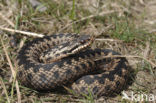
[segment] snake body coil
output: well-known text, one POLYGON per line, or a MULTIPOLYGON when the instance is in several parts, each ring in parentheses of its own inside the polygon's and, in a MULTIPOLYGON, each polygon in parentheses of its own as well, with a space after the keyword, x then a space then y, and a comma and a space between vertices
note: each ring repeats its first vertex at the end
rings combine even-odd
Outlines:
POLYGON ((104 95, 110 95, 121 90, 125 84, 127 79, 128 69, 128 64, 126 59, 122 57, 112 57, 115 55, 121 55, 114 51, 106 49, 89 49, 91 48, 86 49, 90 43, 89 39, 85 36, 83 39, 80 35, 72 34, 57 34, 59 35, 46 36, 43 38, 38 38, 30 42, 23 46, 19 53, 17 57, 19 68, 17 75, 17 79, 25 86, 39 91, 54 90, 57 88, 66 86, 72 89, 76 92, 81 94, 82 93, 88 94, 89 90, 93 95, 99 96, 104 95), (75 40, 76 37, 80 40, 75 40), (47 59, 43 60, 44 56, 47 59), (50 60, 47 62, 45 62, 46 60, 50 60), (50 55, 50 58, 47 56, 50 55), (81 52, 81 48, 83 49, 81 52), (52 57, 52 62, 51 60, 52 57), (86 39, 87 38, 87 42, 86 39))

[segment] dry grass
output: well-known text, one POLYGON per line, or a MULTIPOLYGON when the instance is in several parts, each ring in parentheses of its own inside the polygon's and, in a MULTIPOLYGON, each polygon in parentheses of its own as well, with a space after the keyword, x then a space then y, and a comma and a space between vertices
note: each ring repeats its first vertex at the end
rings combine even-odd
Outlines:
POLYGON ((20 48, 24 45, 25 41, 28 41, 35 37, 42 37, 45 35, 50 35, 54 33, 67 33, 65 32, 73 33, 88 34, 96 36, 97 38, 91 47, 96 48, 105 48, 112 49, 121 53, 125 57, 127 58, 131 66, 134 70, 135 78, 132 78, 134 81, 125 92, 130 95, 132 91, 136 93, 152 94, 156 96, 156 53, 156 32, 155 27, 156 23, 154 18, 156 18, 156 13, 154 12, 156 4, 156 0, 126 0, 128 1, 120 0, 116 1, 112 0, 90 0, 90 2, 82 0, 76 1, 73 3, 75 1, 59 0, 40 0, 40 5, 36 7, 32 7, 31 3, 27 0, 28 1, 16 0, 2 0, 0 3, 0 20, 1 18, 0 27, 0 40, 1 38, 0 47, 0 102, 3 103, 48 103, 57 102, 61 103, 72 102, 86 103, 121 102, 125 103, 128 102, 133 102, 129 100, 123 100, 120 94, 115 97, 103 97, 96 100, 89 96, 80 98, 74 95, 69 95, 50 93, 39 93, 35 91, 28 88, 22 86, 17 82, 16 77, 16 62, 15 58, 20 48))

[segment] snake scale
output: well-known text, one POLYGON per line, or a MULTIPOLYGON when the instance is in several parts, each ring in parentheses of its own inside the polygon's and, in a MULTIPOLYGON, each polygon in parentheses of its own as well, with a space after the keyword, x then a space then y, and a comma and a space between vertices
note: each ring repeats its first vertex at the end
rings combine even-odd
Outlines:
POLYGON ((88 46, 93 42, 94 38, 88 35, 68 34, 55 34, 50 36, 45 36, 42 38, 37 38, 27 43, 23 46, 19 52, 17 57, 17 61, 19 68, 17 74, 17 78, 21 84, 29 88, 40 91, 48 91, 55 90, 58 88, 67 87, 71 89, 75 92, 79 94, 89 94, 90 91, 94 96, 103 96, 101 95, 107 96, 115 93, 121 91, 127 80, 128 76, 128 63, 125 57, 112 57, 115 55, 121 55, 117 52, 112 50, 106 49, 92 49, 88 46))

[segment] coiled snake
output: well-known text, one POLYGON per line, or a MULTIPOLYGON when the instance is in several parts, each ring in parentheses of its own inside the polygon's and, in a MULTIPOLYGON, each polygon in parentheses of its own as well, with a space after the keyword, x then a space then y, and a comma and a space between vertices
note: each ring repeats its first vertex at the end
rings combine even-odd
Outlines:
POLYGON ((18 66, 19 64, 19 69, 17 73, 17 78, 21 83, 23 85, 30 88, 41 91, 45 91, 54 90, 61 87, 69 87, 77 93, 81 94, 82 93, 88 94, 90 91, 94 95, 98 96, 105 95, 110 95, 121 90, 125 84, 127 80, 128 69, 128 65, 127 60, 123 57, 110 57, 116 55, 121 55, 113 50, 105 49, 92 49, 88 46, 93 42, 94 38, 88 35, 66 34, 55 34, 57 35, 46 36, 42 38, 38 38, 32 41, 27 43, 26 45, 22 47, 18 54, 17 58, 18 66))

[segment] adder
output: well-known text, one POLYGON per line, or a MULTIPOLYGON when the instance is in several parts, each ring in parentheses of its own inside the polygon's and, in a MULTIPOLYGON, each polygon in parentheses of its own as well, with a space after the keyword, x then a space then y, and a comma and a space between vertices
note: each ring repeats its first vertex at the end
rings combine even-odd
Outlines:
POLYGON ((115 51, 107 49, 101 49, 97 48, 95 49, 89 48, 95 38, 89 35, 67 34, 54 34, 50 36, 45 36, 42 38, 37 38, 25 44, 21 49, 18 54, 17 59, 19 69, 17 73, 17 78, 21 84, 32 89, 40 91, 49 91, 54 90, 58 88, 65 87, 72 89, 75 93, 82 94, 88 94, 90 93, 95 96, 101 96, 105 95, 106 96, 111 95, 122 90, 126 83, 128 76, 129 71, 128 70, 128 63, 125 57, 112 57, 121 55, 115 51))

